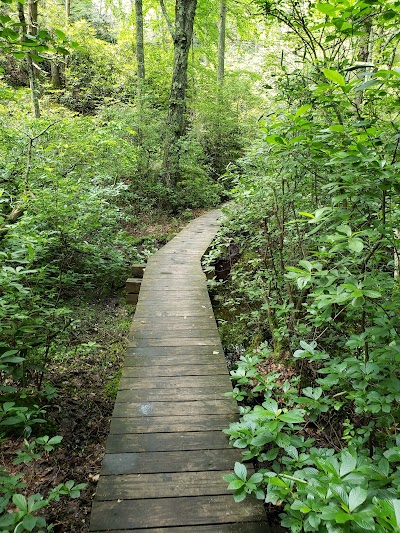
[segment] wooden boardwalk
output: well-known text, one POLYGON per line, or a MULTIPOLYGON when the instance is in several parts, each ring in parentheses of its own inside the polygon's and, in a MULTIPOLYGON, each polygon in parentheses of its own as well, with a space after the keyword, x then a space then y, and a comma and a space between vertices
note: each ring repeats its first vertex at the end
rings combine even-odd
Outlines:
POLYGON ((221 430, 237 419, 237 405, 223 395, 231 386, 200 260, 216 233, 219 211, 212 211, 193 221, 178 235, 152 257, 147 265, 130 334, 129 343, 112 420, 105 456, 91 515, 90 532, 178 532, 219 533, 228 532, 256 533, 268 531, 262 504, 251 499, 236 505, 222 478, 240 458, 240 452, 230 447, 221 430))

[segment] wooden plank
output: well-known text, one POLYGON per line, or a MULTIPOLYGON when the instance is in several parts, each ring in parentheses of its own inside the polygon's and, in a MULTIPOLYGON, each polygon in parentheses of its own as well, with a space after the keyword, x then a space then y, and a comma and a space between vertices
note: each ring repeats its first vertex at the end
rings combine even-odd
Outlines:
POLYGON ((148 500, 125 500, 118 502, 93 502, 92 520, 90 531, 105 531, 116 526, 121 529, 138 528, 147 528, 196 525, 213 524, 262 521, 264 517, 263 509, 259 502, 254 502, 248 498, 243 504, 236 504, 231 496, 226 495, 210 496, 179 498, 164 498, 152 500, 150 506, 148 500))
POLYGON ((205 318, 205 317, 214 318, 210 314, 212 311, 210 307, 202 306, 204 307, 193 309, 171 309, 170 307, 167 309, 160 309, 157 305, 157 301, 152 305, 147 306, 142 305, 136 309, 135 314, 136 319, 147 318, 152 318, 175 317, 181 317, 184 319, 188 317, 205 318))
POLYGON ((143 278, 144 273, 147 265, 145 264, 147 263, 143 263, 141 264, 135 264, 131 266, 131 273, 132 277, 137 278, 143 278))
POLYGON ((148 329, 138 330, 131 330, 129 337, 133 341, 141 339, 173 339, 177 340, 189 338, 203 339, 207 339, 211 338, 214 339, 215 343, 219 343, 220 339, 217 328, 212 327, 201 329, 183 329, 175 328, 171 325, 170 329, 162 329, 152 330, 148 329))
POLYGON ((206 355, 211 356, 222 356, 223 354, 222 346, 217 347, 213 346, 191 345, 193 346, 174 346, 162 347, 158 346, 146 347, 132 347, 127 349, 127 356, 149 356, 153 357, 160 356, 170 356, 183 355, 189 358, 188 360, 192 359, 196 360, 196 356, 206 355))
POLYGON ((165 432, 174 433, 179 433, 183 431, 209 431, 222 430, 228 427, 230 423, 238 421, 237 415, 225 413, 223 414, 203 415, 155 416, 138 416, 135 412, 133 416, 129 416, 124 418, 112 417, 110 429, 110 434, 145 433, 161 433, 165 432))
POLYGON ((108 453, 147 452, 204 450, 213 449, 219 450, 228 448, 228 437, 220 431, 208 432, 182 432, 178 434, 165 433, 140 435, 136 434, 114 435, 109 435, 106 449, 108 453))
MULTIPOLYGON (((196 365, 185 364, 170 366, 160 365, 145 366, 147 367, 125 366, 122 370, 122 377, 146 378, 157 377, 202 376, 207 376, 222 375, 226 376, 227 372, 227 367, 222 361, 219 363, 196 365)), ((182 357, 182 364, 184 360, 186 362, 182 357)))
POLYGON ((130 330, 147 329, 147 328, 152 329, 158 328, 166 330, 171 326, 180 329, 206 329, 217 324, 213 318, 213 317, 206 316, 202 317, 189 317, 158 317, 134 318, 130 330))
POLYGON ((232 494, 232 491, 227 491, 227 483, 223 479, 223 475, 232 471, 196 471, 194 472, 184 472, 119 475, 102 476, 96 488, 96 498, 103 501, 121 499, 136 500, 134 499, 211 495, 232 494))
POLYGON ((188 388, 209 387, 224 387, 231 388, 231 381, 227 375, 219 375, 215 376, 199 376, 167 377, 159 377, 144 379, 127 378, 121 377, 119 385, 119 390, 124 390, 128 389, 132 390, 137 389, 163 389, 161 390, 169 389, 188 388))
POLYGON ((178 416, 189 415, 194 416, 222 414, 237 414, 238 408, 236 402, 228 398, 224 399, 211 401, 207 400, 203 400, 183 402, 164 402, 160 401, 146 402, 128 402, 130 403, 119 402, 114 405, 113 417, 119 418, 139 416, 137 417, 150 416, 171 416, 171 414, 178 416))
POLYGON ((160 401, 187 401, 223 399, 226 392, 232 390, 232 387, 221 386, 223 387, 210 387, 174 388, 161 390, 149 389, 126 389, 118 391, 116 402, 145 402, 154 401, 155 398, 160 401))
MULTIPOLYGON (((204 355, 191 356, 181 355, 160 355, 156 356, 142 355, 126 356, 124 360, 124 367, 151 367, 171 366, 179 368, 179 366, 183 365, 192 359, 196 368, 203 365, 214 365, 216 359, 215 355, 204 355)), ((176 368, 171 370, 172 372, 176 372, 176 368)), ((224 365, 225 363, 221 361, 220 364, 224 365)))
POLYGON ((141 288, 142 280, 142 278, 128 278, 125 285, 125 289, 127 293, 133 293, 138 294, 141 288))
POLYGON ((148 473, 183 472, 197 471, 220 470, 230 470, 235 461, 239 461, 241 456, 238 450, 229 448, 222 451, 213 449, 209 450, 179 451, 170 451, 143 453, 126 453, 114 454, 106 453, 104 459, 101 472, 101 476, 114 475, 148 473))
POLYGON ((129 293, 127 293, 126 296, 126 302, 129 304, 137 304, 139 299, 139 294, 129 293))
MULTIPOLYGON (((169 533, 272 533, 272 531, 267 523, 261 522, 242 522, 244 523, 220 524, 218 525, 214 524, 210 526, 204 525, 199 525, 187 527, 169 527, 167 531, 169 533)), ((107 529, 113 533, 166 533, 166 529, 161 527, 162 528, 142 529, 126 529, 122 530, 118 529, 107 529)), ((101 531, 93 532, 90 533, 102 533, 101 531)))
POLYGON ((173 338, 164 338, 144 339, 140 338, 131 340, 128 341, 128 347, 155 347, 159 346, 163 347, 174 346, 178 347, 189 346, 217 346, 222 348, 217 337, 204 338, 180 337, 173 338))

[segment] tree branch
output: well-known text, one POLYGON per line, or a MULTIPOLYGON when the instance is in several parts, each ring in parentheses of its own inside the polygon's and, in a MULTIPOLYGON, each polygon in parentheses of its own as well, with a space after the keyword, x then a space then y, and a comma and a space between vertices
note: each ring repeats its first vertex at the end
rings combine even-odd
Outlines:
POLYGON ((172 39, 175 39, 175 31, 171 20, 168 13, 165 5, 164 0, 159 0, 162 12, 167 23, 172 39))

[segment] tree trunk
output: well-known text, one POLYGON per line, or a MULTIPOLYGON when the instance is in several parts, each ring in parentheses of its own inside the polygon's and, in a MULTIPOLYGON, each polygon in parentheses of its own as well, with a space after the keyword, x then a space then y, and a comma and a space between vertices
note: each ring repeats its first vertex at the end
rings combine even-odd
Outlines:
POLYGON ((137 93, 136 97, 137 107, 137 142, 140 147, 142 145, 143 137, 142 129, 143 111, 143 83, 145 79, 145 67, 144 44, 144 32, 143 9, 143 4, 142 0, 134 0, 135 4, 135 19, 136 41, 137 76, 137 93))
MULTIPOLYGON (((20 2, 18 2, 18 11, 22 34, 28 33, 33 36, 37 36, 37 17, 38 11, 37 0, 29 0, 28 5, 28 18, 29 22, 27 25, 24 10, 24 5, 20 2)), ((40 112, 39 97, 40 91, 38 82, 36 69, 35 69, 31 53, 28 52, 26 56, 28 74, 34 115, 35 118, 40 118, 41 114, 40 112)))
POLYGON ((222 0, 220 4, 220 16, 219 33, 218 56, 218 68, 217 75, 218 85, 221 86, 223 85, 225 65, 225 51, 226 29, 226 1, 222 0))
POLYGON ((179 179, 179 142, 185 133, 186 127, 186 103, 187 81, 188 58, 192 40, 194 19, 196 10, 197 0, 176 0, 175 11, 174 52, 173 73, 170 92, 163 166, 163 172, 165 184, 169 187, 173 187, 179 179))
POLYGON ((135 8, 136 40, 136 46, 137 68, 137 74, 140 86, 142 81, 145 79, 145 69, 144 46, 144 32, 143 15, 142 0, 135 0, 135 8))
POLYGON ((52 87, 56 89, 60 89, 62 86, 62 79, 60 66, 57 60, 58 59, 53 59, 50 64, 51 68, 51 81, 52 87))
POLYGON ((65 13, 67 22, 67 24, 70 18, 71 3, 70 0, 65 0, 65 13))

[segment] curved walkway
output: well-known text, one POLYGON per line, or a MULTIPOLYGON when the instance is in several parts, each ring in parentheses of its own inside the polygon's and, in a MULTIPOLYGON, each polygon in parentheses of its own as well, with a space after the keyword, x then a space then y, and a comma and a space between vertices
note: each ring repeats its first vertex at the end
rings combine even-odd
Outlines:
POLYGON ((111 424, 111 428, 96 496, 92 510, 90 532, 174 532, 185 533, 194 531, 207 533, 232 532, 252 533, 265 532, 267 528, 262 503, 248 500, 236 505, 222 478, 240 458, 240 452, 231 448, 221 430, 237 418, 237 405, 223 395, 231 386, 200 260, 217 231, 218 210, 208 213, 195 220, 150 259, 147 265, 130 334, 129 343, 111 424))

